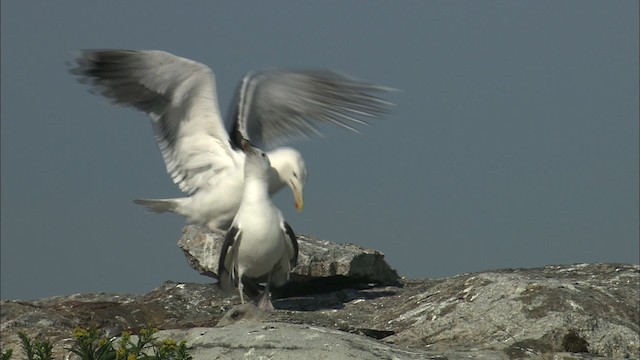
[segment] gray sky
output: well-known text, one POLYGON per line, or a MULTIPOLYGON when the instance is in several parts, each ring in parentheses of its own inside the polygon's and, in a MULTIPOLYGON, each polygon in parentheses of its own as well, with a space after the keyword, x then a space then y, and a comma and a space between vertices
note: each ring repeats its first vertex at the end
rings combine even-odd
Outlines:
POLYGON ((1 102, 1 298, 23 299, 83 292, 146 292, 167 280, 213 282, 190 268, 177 244, 184 221, 174 214, 150 215, 130 200, 139 197, 174 197, 180 194, 167 175, 147 118, 134 110, 112 106, 77 83, 64 66, 78 48, 161 49, 205 63, 215 71, 222 112, 226 113, 236 84, 246 71, 276 67, 327 68, 402 90, 388 97, 397 104, 389 115, 374 122, 359 135, 325 127, 327 137, 294 144, 304 155, 309 170, 304 213, 296 214, 290 191, 283 191, 274 199, 296 231, 329 240, 354 243, 384 252, 389 263, 402 275, 413 278, 440 277, 480 270, 589 262, 638 263, 638 1, 514 1, 454 1, 188 2, 86 2, 2 1, 1 102))

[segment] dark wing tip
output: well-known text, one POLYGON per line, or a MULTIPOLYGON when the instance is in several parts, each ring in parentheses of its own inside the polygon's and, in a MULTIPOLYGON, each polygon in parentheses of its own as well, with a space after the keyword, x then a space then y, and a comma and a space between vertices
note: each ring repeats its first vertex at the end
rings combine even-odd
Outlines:
POLYGON ((233 245, 236 235, 238 231, 238 227, 232 226, 227 232, 224 238, 222 246, 220 252, 218 264, 218 276, 220 277, 223 272, 229 272, 225 267, 226 256, 227 256, 229 250, 233 245))
POLYGON ((296 236, 293 230, 289 224, 285 221, 284 224, 286 233, 292 243, 292 245, 294 249, 294 255, 292 259, 290 261, 291 268, 295 267, 297 264, 298 255, 299 251, 299 248, 296 236))
POLYGON ((235 282, 230 271, 225 267, 226 257, 229 252, 229 250, 233 245, 238 229, 237 227, 233 226, 226 233, 220 252, 218 264, 217 274, 218 278, 218 286, 221 291, 225 294, 229 294, 233 288, 235 282))
POLYGON ((233 125, 231 131, 228 133, 230 134, 229 138, 229 142, 233 150, 243 151, 243 147, 242 144, 243 140, 246 140, 244 135, 240 128, 239 122, 234 120, 233 125))

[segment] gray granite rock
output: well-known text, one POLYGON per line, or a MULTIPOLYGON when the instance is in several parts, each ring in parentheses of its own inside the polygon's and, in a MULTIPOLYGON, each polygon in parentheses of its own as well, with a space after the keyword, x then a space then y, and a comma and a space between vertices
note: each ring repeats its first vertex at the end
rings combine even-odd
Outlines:
POLYGON ((261 323, 242 322, 221 328, 194 328, 186 330, 168 330, 159 332, 158 336, 183 339, 186 341, 194 360, 235 359, 322 360, 328 359, 337 360, 371 360, 438 359, 497 359, 508 359, 504 353, 484 350, 472 351, 449 351, 445 357, 441 352, 418 349, 406 349, 364 337, 322 327, 278 322, 267 322, 261 323))
POLYGON ((66 355, 63 348, 69 346, 69 337, 76 326, 97 326, 111 336, 125 329, 134 331, 150 322, 165 330, 179 330, 173 338, 189 340, 195 354, 223 354, 218 358, 276 354, 283 357, 304 354, 304 358, 322 358, 324 344, 341 344, 331 348, 333 353, 348 356, 408 359, 517 358, 561 359, 638 358, 640 354, 640 266, 616 264, 580 264, 530 269, 509 269, 460 275, 442 279, 403 280, 396 286, 349 286, 333 291, 280 298, 273 301, 277 311, 253 314, 250 308, 243 314, 231 318, 229 311, 237 310, 238 299, 224 299, 213 284, 187 284, 168 282, 146 295, 84 294, 30 301, 1 301, 0 347, 13 347, 16 355, 20 353, 17 331, 24 331, 35 337, 45 336, 53 341, 57 358, 66 355), (302 335, 309 337, 302 348, 287 341, 302 335), (210 340, 195 336, 196 328, 205 328, 210 340), (217 324, 227 326, 212 329, 217 324))
MULTIPOLYGON (((387 264, 382 253, 351 244, 339 244, 303 235, 297 234, 299 249, 298 265, 292 270, 292 280, 300 282, 310 281, 319 278, 331 278, 340 277, 347 281, 367 283, 392 284, 399 282, 399 277, 396 271, 387 264)), ((178 244, 185 254, 190 265, 201 274, 217 278, 216 272, 223 239, 221 234, 208 231, 195 225, 188 225, 183 230, 183 235, 179 240, 178 244)))
POLYGON ((415 289, 402 293, 393 311, 381 311, 367 323, 372 327, 386 326, 397 333, 384 340, 412 347, 447 343, 503 350, 512 357, 568 351, 614 358, 638 358, 640 354, 640 266, 605 264, 580 264, 569 266, 549 266, 539 269, 513 269, 461 275, 446 279, 433 284, 417 283, 415 289))
MULTIPOLYGON (((279 308, 315 310, 313 314, 301 312, 295 314, 295 319, 307 323, 336 328, 343 331, 375 337, 381 336, 383 341, 412 348, 454 348, 498 350, 514 358, 542 356, 546 354, 561 354, 565 358, 581 358, 579 354, 609 358, 637 358, 640 354, 640 265, 578 264, 569 266, 549 266, 538 269, 511 269, 468 274, 437 280, 405 281, 402 288, 383 287, 335 292, 334 304, 342 299, 343 307, 336 309, 327 304, 314 308, 307 298, 281 299, 278 304, 279 308)), ((294 321, 290 314, 278 312, 266 315, 268 320, 294 321)), ((317 305, 330 300, 323 296, 314 298, 317 305)), ((254 314, 246 319, 261 319, 254 314)), ((227 317, 226 323, 233 321, 227 317)))

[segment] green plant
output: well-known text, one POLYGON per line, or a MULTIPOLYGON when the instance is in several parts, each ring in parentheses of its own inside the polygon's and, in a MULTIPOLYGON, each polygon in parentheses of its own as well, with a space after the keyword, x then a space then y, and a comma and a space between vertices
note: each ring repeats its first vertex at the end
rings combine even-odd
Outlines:
POLYGON ((11 358, 13 351, 12 349, 9 349, 5 351, 0 350, 0 360, 8 360, 11 358))
POLYGON ((175 340, 169 339, 159 341, 153 336, 158 330, 150 325, 140 330, 136 342, 132 341, 132 334, 129 332, 123 332, 119 340, 109 340, 103 337, 100 337, 95 329, 86 329, 78 328, 74 333, 77 342, 69 350, 75 353, 83 360, 190 360, 193 358, 187 353, 186 342, 182 342, 177 344, 175 340), (152 351, 154 355, 149 355, 152 351))
MULTIPOLYGON (((53 346, 49 341, 45 340, 32 342, 30 338, 23 332, 19 332, 18 335, 22 343, 22 347, 25 352, 27 356, 27 360, 52 360, 52 350, 53 346)), ((10 353, 7 359, 12 355, 10 353)), ((4 359, 4 353, 3 356, 4 359)))
POLYGON ((157 359, 186 360, 191 360, 192 356, 188 354, 185 341, 181 341, 178 345, 175 340, 171 339, 165 339, 161 342, 160 346, 155 348, 154 352, 157 359))
POLYGON ((152 359, 147 355, 142 352, 148 348, 154 339, 153 335, 157 330, 150 326, 149 326, 140 330, 137 341, 135 343, 131 341, 131 332, 124 332, 118 343, 118 348, 116 351, 116 360, 125 360, 148 359, 152 359))
MULTIPOLYGON (((66 349, 79 356, 81 360, 192 360, 192 356, 188 353, 185 340, 179 343, 172 339, 158 340, 154 335, 158 330, 150 325, 140 330, 136 341, 132 341, 132 334, 124 331, 118 340, 108 339, 100 335, 96 328, 77 328, 74 332, 75 341, 71 348, 66 349)), ((53 360, 52 351, 53 347, 49 341, 33 341, 24 333, 20 331, 19 335, 27 360, 53 360)), ((0 350, 0 360, 10 360, 13 352, 9 348, 6 352, 0 350)))
POLYGON ((112 346, 112 341, 102 337, 100 337, 97 330, 93 328, 89 329, 77 328, 74 332, 75 343, 68 350, 78 355, 83 360, 113 360, 117 358, 112 346))

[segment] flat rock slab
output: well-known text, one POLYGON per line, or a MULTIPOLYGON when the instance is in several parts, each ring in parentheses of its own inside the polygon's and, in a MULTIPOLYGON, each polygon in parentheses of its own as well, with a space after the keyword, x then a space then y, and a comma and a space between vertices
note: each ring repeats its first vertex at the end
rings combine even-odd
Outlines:
POLYGON ((508 359, 504 353, 483 350, 471 351, 448 351, 445 356, 443 352, 402 348, 368 338, 322 327, 276 322, 253 323, 242 322, 222 328, 196 328, 185 330, 170 330, 160 331, 157 335, 162 338, 166 337, 185 340, 195 360, 234 359, 323 360, 327 359, 338 360, 371 360, 392 359, 396 360, 413 359, 447 359, 452 360, 461 359, 508 359))
MULTIPOLYGON (((364 248, 353 244, 339 244, 297 234, 299 248, 298 264, 292 271, 292 281, 298 281, 303 282, 321 278, 329 278, 342 277, 346 281, 382 284, 396 284, 400 279, 396 271, 385 262, 383 254, 378 251, 364 248)), ((224 237, 220 234, 211 232, 193 224, 183 228, 183 235, 179 240, 178 244, 185 254, 190 265, 200 273, 215 278, 221 249, 224 237)))

